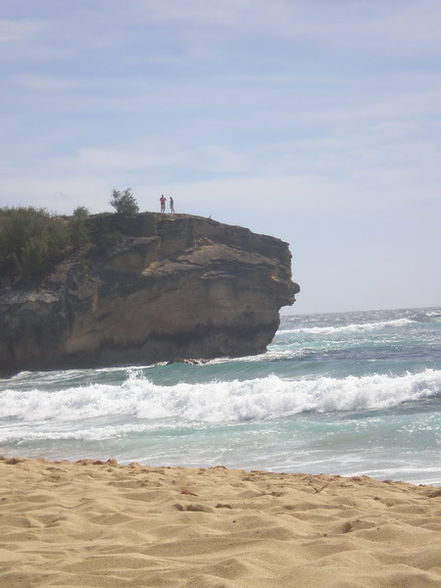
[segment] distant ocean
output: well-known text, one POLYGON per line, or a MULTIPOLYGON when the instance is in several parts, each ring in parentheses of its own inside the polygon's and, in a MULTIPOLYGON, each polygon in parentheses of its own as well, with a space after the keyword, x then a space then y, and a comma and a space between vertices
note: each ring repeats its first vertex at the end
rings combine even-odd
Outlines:
POLYGON ((179 364, 124 368, 21 373, 11 379, 0 380, 0 454, 44 457, 52 459, 114 458, 123 463, 135 461, 145 464, 205 467, 221 464, 227 467, 289 472, 328 473, 347 475, 365 474, 381 479, 393 479, 421 483, 441 484, 441 308, 426 308, 344 313, 284 316, 278 333, 266 354, 238 359, 216 359, 202 365, 179 364))

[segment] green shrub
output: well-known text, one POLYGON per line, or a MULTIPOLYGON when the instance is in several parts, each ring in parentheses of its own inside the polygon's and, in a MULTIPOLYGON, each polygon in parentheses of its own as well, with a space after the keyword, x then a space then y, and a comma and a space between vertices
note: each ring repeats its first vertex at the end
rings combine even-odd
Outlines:
POLYGON ((131 215, 137 214, 139 212, 139 208, 136 200, 131 189, 127 187, 127 189, 123 191, 113 190, 112 194, 112 198, 110 201, 110 203, 115 209, 118 214, 131 215))
POLYGON ((74 219, 75 218, 86 219, 90 214, 89 210, 86 207, 82 206, 78 206, 73 212, 74 219))
POLYGON ((81 248, 89 244, 90 240, 89 231, 86 225, 86 220, 89 215, 89 212, 87 208, 83 206, 78 206, 73 212, 73 217, 70 223, 71 231, 72 245, 76 248, 81 248))
POLYGON ((62 258, 71 242, 71 236, 68 224, 61 219, 51 215, 43 209, 35 209, 31 207, 25 208, 10 208, 0 209, 0 270, 4 272, 10 271, 21 276, 42 274, 62 258))

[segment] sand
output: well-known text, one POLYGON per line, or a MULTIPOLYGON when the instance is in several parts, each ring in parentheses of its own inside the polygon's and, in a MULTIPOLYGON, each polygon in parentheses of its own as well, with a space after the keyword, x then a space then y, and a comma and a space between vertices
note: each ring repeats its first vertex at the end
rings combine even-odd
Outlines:
POLYGON ((376 481, 368 478, 238 471, 218 467, 203 469, 147 467, 136 464, 121 466, 110 460, 106 463, 83 460, 76 463, 35 459, 0 458, 0 587, 26 587, 30 586, 87 587, 163 586, 172 587, 369 587, 373 586, 405 588, 441 585, 441 490, 430 486, 413 486, 402 482, 376 481))

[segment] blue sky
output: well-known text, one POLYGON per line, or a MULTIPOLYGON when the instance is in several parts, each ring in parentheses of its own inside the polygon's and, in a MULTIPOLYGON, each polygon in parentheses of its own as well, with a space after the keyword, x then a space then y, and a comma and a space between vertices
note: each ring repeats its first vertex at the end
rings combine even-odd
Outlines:
POLYGON ((440 245, 441 181, 441 3, 437 0, 113 0, 41 0, 37 2, 2 0, 0 11, 0 52, 1 206, 32 205, 67 214, 81 203, 94 212, 108 210, 111 189, 132 187, 142 210, 158 210, 160 193, 174 196, 177 211, 204 215, 284 239, 292 245, 294 276, 302 288, 294 312, 317 312, 441 305, 440 245))

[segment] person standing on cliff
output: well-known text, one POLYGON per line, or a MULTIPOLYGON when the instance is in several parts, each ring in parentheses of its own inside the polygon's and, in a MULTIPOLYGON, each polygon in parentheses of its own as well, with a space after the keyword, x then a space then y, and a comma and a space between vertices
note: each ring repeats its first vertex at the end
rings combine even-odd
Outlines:
POLYGON ((166 201, 167 200, 164 196, 163 194, 162 194, 159 200, 160 200, 160 207, 161 213, 165 213, 166 201))
POLYGON ((174 214, 175 212, 174 205, 174 201, 173 197, 170 196, 169 199, 169 203, 170 213, 174 214))

